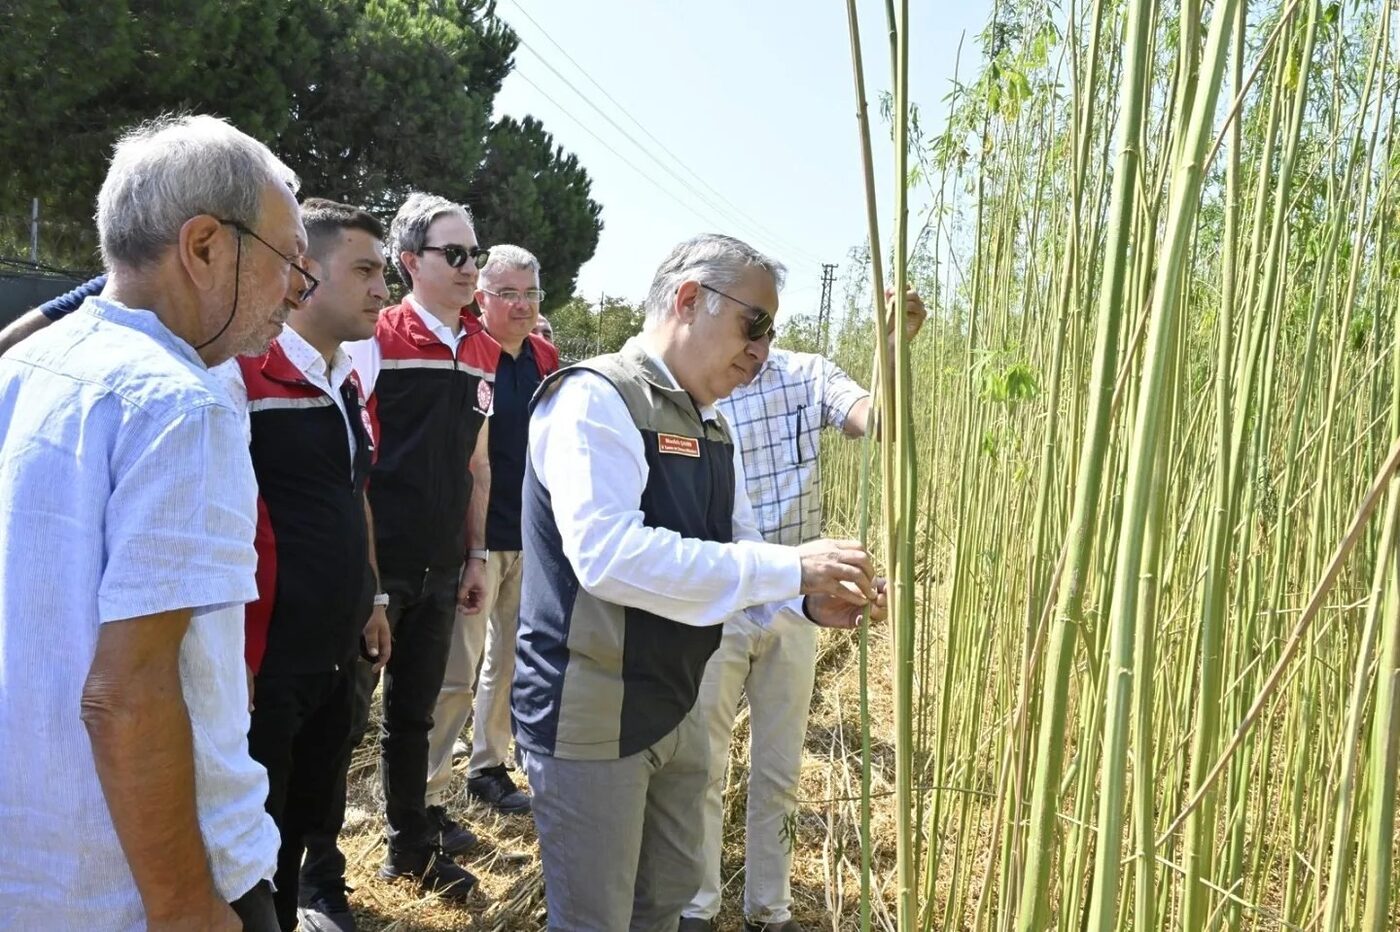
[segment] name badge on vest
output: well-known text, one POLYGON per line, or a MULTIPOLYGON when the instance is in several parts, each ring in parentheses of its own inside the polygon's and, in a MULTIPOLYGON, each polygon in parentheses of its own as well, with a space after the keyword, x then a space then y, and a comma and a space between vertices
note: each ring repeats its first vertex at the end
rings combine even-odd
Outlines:
POLYGON ((664 454, 671 454, 682 455, 695 458, 700 458, 700 443, 698 438, 688 437, 664 433, 658 433, 658 452, 664 454))

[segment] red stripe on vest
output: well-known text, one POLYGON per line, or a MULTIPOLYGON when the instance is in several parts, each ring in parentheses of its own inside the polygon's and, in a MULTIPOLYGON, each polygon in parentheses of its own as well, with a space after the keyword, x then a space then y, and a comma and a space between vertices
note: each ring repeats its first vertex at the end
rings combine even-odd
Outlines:
POLYGON ((260 495, 257 500, 257 521, 254 542, 258 560, 255 575, 258 598, 245 606, 245 661, 255 675, 260 669, 265 655, 269 628, 275 602, 277 571, 277 554, 275 537, 268 510, 260 495))
MULTIPOLYGON (((410 304, 405 302, 382 311, 376 327, 375 337, 384 360, 412 359, 431 359, 450 360, 454 358, 452 350, 430 331, 410 304)), ((501 347, 486 331, 480 321, 464 309, 460 317, 461 325, 466 336, 458 343, 455 358, 465 366, 492 374, 496 371, 501 347)))
POLYGON ((556 346, 537 334, 531 333, 526 336, 532 348, 532 353, 541 378, 548 376, 559 368, 559 353, 556 346))

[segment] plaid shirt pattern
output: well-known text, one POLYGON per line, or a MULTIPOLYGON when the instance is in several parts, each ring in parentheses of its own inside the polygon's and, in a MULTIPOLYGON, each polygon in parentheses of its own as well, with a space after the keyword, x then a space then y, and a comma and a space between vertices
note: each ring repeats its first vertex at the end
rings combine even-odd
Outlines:
POLYGON ((717 404, 732 426, 742 453, 748 491, 759 530, 768 542, 792 546, 820 537, 822 525, 819 433, 824 426, 840 429, 853 405, 869 393, 833 363, 817 354, 793 352, 775 348, 754 379, 717 404))

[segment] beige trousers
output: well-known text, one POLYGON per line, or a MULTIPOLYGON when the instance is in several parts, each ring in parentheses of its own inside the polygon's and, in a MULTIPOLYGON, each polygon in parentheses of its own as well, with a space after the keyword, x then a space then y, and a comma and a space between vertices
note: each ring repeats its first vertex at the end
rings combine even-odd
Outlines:
POLYGON ((516 636, 521 586, 521 551, 491 551, 486 564, 484 598, 480 613, 457 612, 445 676, 433 714, 433 727, 429 737, 428 765, 429 771, 425 796, 426 805, 444 805, 452 776, 452 747, 470 718, 474 723, 469 775, 506 762, 511 738, 510 719, 510 694, 514 669, 516 636))

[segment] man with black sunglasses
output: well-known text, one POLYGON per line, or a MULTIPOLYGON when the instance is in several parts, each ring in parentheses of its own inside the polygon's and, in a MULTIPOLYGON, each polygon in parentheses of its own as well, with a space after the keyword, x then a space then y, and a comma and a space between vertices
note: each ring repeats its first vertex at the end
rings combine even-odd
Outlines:
MULTIPOLYGON (((478 246, 468 208, 436 196, 416 192, 407 199, 391 223, 389 253, 410 290, 402 303, 381 313, 373 339, 347 345, 369 399, 368 410, 376 426, 378 457, 368 482, 381 584, 393 637, 393 650, 384 674, 381 766, 388 827, 388 851, 380 877, 409 877, 451 899, 465 898, 477 879, 451 859, 473 847, 476 839, 439 807, 427 808, 424 803, 433 708, 443 681, 456 610, 476 611, 482 599, 486 556, 485 522, 490 483, 487 418, 492 409, 494 375, 500 348, 469 309, 487 253, 478 246)), ((308 868, 332 853, 333 839, 317 838, 309 843, 308 868)), ((360 702, 367 707, 375 677, 367 664, 360 664, 360 702)))
POLYGON ((658 268, 646 301, 647 324, 619 353, 594 358, 549 376, 534 397, 522 500, 523 582, 512 709, 538 828, 550 929, 675 929, 683 908, 702 883, 704 828, 695 811, 709 781, 709 729, 694 707, 706 665, 720 642, 723 622, 737 613, 764 630, 785 615, 803 623, 853 629, 867 603, 879 619, 885 607, 869 554, 855 541, 814 541, 797 548, 764 543, 754 523, 732 434, 714 404, 745 380, 775 314, 784 266, 730 236, 707 235, 679 244, 658 268))
POLYGON ((468 796, 504 814, 529 813, 530 801, 508 775, 510 735, 510 694, 522 574, 520 515, 530 401, 540 382, 558 368, 558 353, 550 343, 532 333, 543 294, 539 286, 540 267, 537 257, 518 245, 493 245, 489 261, 481 273, 476 296, 486 329, 501 346, 496 373, 489 447, 492 479, 486 526, 486 588, 478 612, 458 611, 446 673, 435 708, 429 746, 428 806, 443 807, 453 775, 453 746, 470 718, 473 724, 467 787, 468 796))

